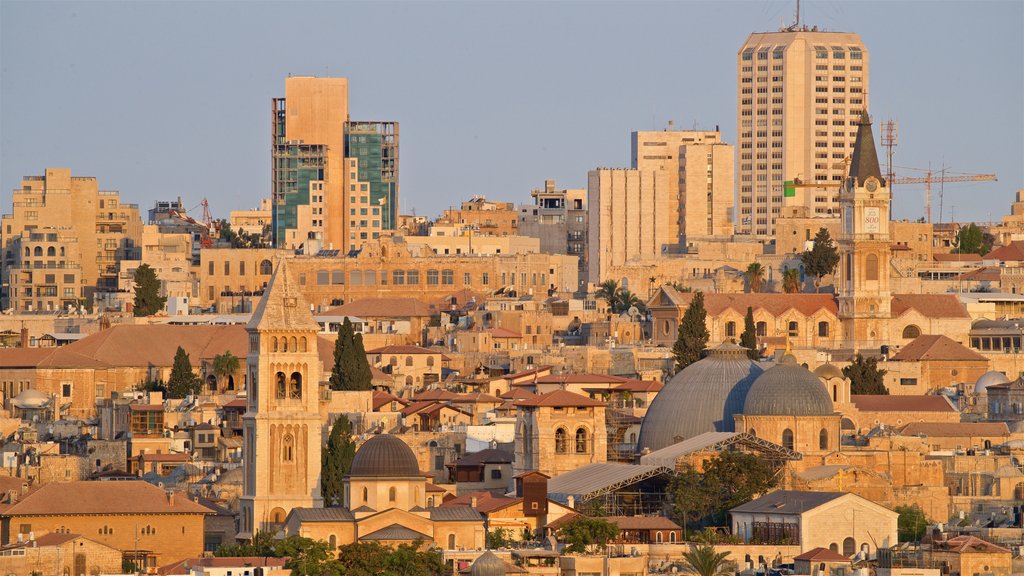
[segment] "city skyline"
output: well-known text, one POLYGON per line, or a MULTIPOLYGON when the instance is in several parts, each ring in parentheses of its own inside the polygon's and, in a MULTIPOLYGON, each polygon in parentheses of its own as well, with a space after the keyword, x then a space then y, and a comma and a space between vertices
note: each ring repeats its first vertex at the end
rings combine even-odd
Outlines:
MULTIPOLYGON (((671 119, 677 128, 722 129, 724 141, 736 144, 736 54, 750 32, 772 31, 793 20, 794 2, 645 4, 549 5, 408 4, 395 17, 389 8, 365 4, 308 4, 304 5, 246 4, 243 16, 230 4, 33 4, 9 1, 2 5, 0 200, 6 202, 23 175, 39 174, 47 166, 69 166, 74 174, 96 176, 103 185, 142 207, 180 195, 189 208, 207 197, 216 216, 255 205, 270 193, 270 151, 265 110, 288 74, 347 77, 350 81, 352 118, 391 118, 403 124, 401 212, 433 215, 475 194, 523 204, 550 177, 561 187, 585 187, 588 169, 629 166, 629 132, 665 128, 671 119), (346 26, 344 22, 373 22, 386 13, 392 28, 346 26), (101 39, 116 28, 124 40, 119 47, 101 39)), ((871 112, 877 121, 893 117, 901 124, 896 166, 949 167, 955 172, 996 173, 1000 182, 957 184, 946 188, 942 220, 990 220, 1007 212, 1015 190, 1024 186, 1024 105, 1024 48, 1019 33, 1024 5, 1013 2, 959 3, 810 2, 804 4, 803 23, 860 34, 871 57, 871 112)), ((923 215, 922 187, 894 187, 893 217, 915 219, 923 215)), ((940 221, 937 198, 933 200, 933 221, 940 221)))

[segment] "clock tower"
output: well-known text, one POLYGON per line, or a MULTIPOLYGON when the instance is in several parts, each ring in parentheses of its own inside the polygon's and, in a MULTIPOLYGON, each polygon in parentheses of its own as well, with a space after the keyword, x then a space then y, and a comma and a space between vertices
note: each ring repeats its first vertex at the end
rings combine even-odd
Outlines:
POLYGON ((840 192, 841 232, 838 245, 841 258, 839 265, 838 304, 844 342, 856 351, 861 348, 876 349, 888 342, 888 326, 891 315, 890 273, 891 245, 889 230, 891 196, 888 183, 881 173, 872 133, 870 119, 866 110, 860 116, 849 172, 840 192))

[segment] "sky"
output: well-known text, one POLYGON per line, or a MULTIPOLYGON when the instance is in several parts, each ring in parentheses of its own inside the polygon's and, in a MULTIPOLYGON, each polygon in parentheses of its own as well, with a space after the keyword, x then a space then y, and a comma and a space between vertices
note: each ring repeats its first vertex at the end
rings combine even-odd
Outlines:
MULTIPOLYGON (((401 212, 431 216, 474 195, 529 204, 529 191, 554 178, 558 187, 585 187, 587 171, 599 167, 629 167, 630 131, 665 128, 670 119, 679 128, 721 129, 726 142, 736 141, 736 53, 750 32, 775 30, 794 19, 795 1, 559 2, 130 2, 38 2, 0 0, 0 209, 6 213, 22 176, 42 174, 46 167, 71 167, 73 175, 97 176, 101 189, 116 190, 145 211, 158 199, 181 197, 188 208, 207 198, 215 217, 227 217, 228 210, 254 207, 270 193, 270 100, 283 95, 286 75, 347 76, 351 119, 400 121, 401 212)), ((803 1, 803 22, 825 29, 860 33, 870 55, 870 102, 877 136, 878 120, 892 118, 900 123, 895 165, 919 168, 946 166, 952 172, 997 174, 1000 181, 950 184, 944 188, 943 220, 988 221, 1008 212, 1016 190, 1024 185, 1024 1, 803 1)), ((923 187, 907 185, 895 187, 892 217, 915 219, 923 215, 923 187)), ((937 191, 931 213, 939 221, 937 191)))

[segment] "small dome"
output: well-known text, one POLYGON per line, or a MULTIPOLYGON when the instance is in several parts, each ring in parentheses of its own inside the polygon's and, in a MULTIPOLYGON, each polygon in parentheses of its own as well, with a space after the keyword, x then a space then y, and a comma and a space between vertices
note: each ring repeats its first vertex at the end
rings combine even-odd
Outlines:
POLYGON ((750 386, 763 370, 758 364, 748 359, 746 348, 733 344, 725 343, 709 351, 706 357, 692 364, 673 376, 651 403, 642 424, 637 445, 638 452, 648 449, 655 451, 707 432, 732 432, 735 428, 733 416, 741 412, 750 386))
POLYGON ((17 395, 12 401, 15 407, 22 409, 39 409, 48 402, 49 398, 41 392, 35 389, 29 388, 17 395))
POLYGON ((827 390, 819 378, 802 366, 788 363, 780 363, 767 370, 754 381, 746 397, 742 413, 746 415, 787 416, 822 416, 834 414, 832 401, 827 390))
POLYGON ((394 436, 386 434, 374 436, 365 442, 356 453, 353 459, 349 475, 355 477, 408 477, 421 476, 417 459, 411 448, 402 440, 394 436))
POLYGON ((827 380, 835 378, 844 379, 845 377, 841 369, 829 362, 818 367, 814 370, 814 374, 820 378, 827 380))
POLYGON ((505 563, 491 551, 486 551, 473 562, 469 576, 505 576, 506 572, 505 563))
POLYGON ((987 387, 993 385, 1006 383, 1010 381, 1004 373, 994 370, 985 373, 978 379, 973 390, 975 395, 983 394, 987 394, 987 387))

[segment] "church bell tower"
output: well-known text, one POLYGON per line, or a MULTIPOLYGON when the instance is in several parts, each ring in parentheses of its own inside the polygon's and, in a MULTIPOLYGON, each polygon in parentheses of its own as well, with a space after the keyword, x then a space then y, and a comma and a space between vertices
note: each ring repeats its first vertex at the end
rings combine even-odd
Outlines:
POLYGON ((247 411, 243 417, 244 435, 244 483, 240 506, 239 538, 251 538, 257 531, 276 532, 281 528, 290 510, 297 507, 321 507, 320 480, 322 424, 318 410, 321 369, 317 348, 318 326, 289 272, 287 259, 281 258, 246 328, 248 337, 247 374, 247 411))
POLYGON ((842 228, 838 245, 841 257, 839 265, 838 304, 844 342, 855 350, 862 348, 877 348, 888 342, 888 322, 891 316, 890 266, 891 258, 891 243, 889 232, 891 198, 888 183, 882 176, 872 134, 870 119, 865 109, 860 118, 849 171, 840 193, 841 224, 842 228))

